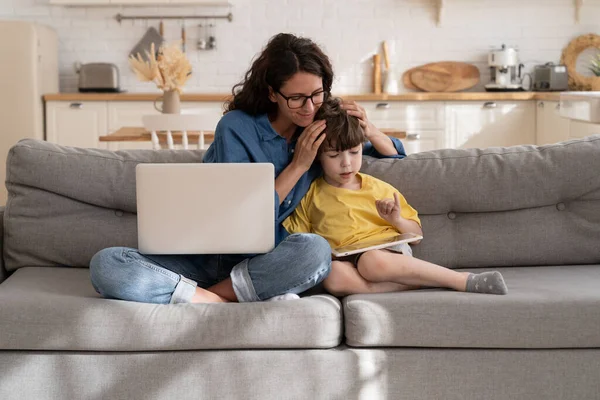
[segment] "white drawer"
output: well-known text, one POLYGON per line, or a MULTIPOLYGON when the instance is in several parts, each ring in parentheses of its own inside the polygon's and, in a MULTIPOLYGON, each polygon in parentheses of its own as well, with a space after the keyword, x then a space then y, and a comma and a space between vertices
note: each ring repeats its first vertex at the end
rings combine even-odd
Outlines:
POLYGON ((571 119, 594 123, 600 123, 600 94, 597 92, 562 92, 560 95, 560 113, 562 117, 571 119))
POLYGON ((569 126, 569 138, 581 138, 592 135, 600 134, 600 124, 596 124, 579 121, 571 120, 569 126))
MULTIPOLYGON (((113 101, 108 103, 108 128, 111 133, 123 127, 135 127, 142 126, 142 116, 150 114, 157 114, 160 112, 156 110, 152 101, 113 101)), ((213 131, 223 114, 223 102, 187 102, 181 102, 181 110, 182 114, 200 114, 205 116, 203 125, 198 127, 198 130, 206 130, 213 131)))
POLYGON ((154 107, 153 102, 149 101, 112 101, 108 103, 108 129, 110 133, 124 127, 142 127, 142 115, 155 114, 159 113, 154 107))
POLYGON ((444 131, 442 130, 433 131, 419 130, 408 130, 406 139, 401 139, 407 154, 412 154, 426 151, 430 151, 445 148, 444 137, 444 131))
POLYGON ((369 120, 378 128, 391 128, 406 131, 443 129, 445 121, 444 102, 416 102, 394 101, 361 101, 360 104, 365 108, 369 120))

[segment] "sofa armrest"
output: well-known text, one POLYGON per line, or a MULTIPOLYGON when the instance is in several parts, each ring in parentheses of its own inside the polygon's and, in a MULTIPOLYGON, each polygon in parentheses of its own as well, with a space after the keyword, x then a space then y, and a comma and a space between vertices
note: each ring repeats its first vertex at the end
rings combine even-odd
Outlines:
POLYGON ((0 283, 4 281, 8 276, 8 274, 4 266, 3 255, 3 250, 4 226, 3 222, 4 218, 4 211, 5 207, 4 206, 0 206, 0 283))

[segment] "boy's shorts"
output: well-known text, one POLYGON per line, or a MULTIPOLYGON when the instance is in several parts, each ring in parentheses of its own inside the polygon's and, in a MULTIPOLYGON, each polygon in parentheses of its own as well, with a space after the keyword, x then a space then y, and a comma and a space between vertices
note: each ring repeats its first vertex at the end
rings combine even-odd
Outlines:
MULTIPOLYGON (((386 250, 397 253, 403 254, 412 257, 412 249, 408 243, 402 243, 400 244, 382 249, 380 250, 386 250)), ((364 253, 358 253, 347 256, 340 257, 332 259, 335 261, 344 261, 352 263, 356 268, 360 258, 364 253)))

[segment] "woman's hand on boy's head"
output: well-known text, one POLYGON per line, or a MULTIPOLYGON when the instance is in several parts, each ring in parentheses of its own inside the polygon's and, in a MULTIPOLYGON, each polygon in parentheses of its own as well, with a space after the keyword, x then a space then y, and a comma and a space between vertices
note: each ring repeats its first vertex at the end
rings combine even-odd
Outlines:
POLYGON ((398 195, 397 193, 394 193, 394 198, 392 199, 388 198, 380 200, 376 200, 375 204, 378 212, 381 217, 382 218, 394 226, 398 222, 401 217, 401 207, 398 195))
POLYGON ((363 129, 366 139, 370 140, 371 136, 377 132, 378 132, 377 128, 368 120, 366 112, 364 108, 354 101, 350 101, 344 100, 341 104, 342 108, 350 115, 358 118, 360 124, 363 129))
POLYGON ((295 147, 293 161, 291 161, 304 170, 308 170, 311 166, 316 157, 319 148, 327 136, 321 133, 325 132, 326 124, 324 120, 316 120, 306 127, 300 135, 295 147))

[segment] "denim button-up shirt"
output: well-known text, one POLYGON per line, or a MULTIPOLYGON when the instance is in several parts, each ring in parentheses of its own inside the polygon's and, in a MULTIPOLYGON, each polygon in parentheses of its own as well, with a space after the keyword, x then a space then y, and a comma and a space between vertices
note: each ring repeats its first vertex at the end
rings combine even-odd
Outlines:
MULTIPOLYGON (((292 161, 297 140, 293 140, 288 144, 286 139, 278 134, 273 128, 266 114, 252 116, 242 111, 235 110, 229 112, 222 117, 216 128, 214 141, 205 154, 204 162, 215 163, 238 163, 247 162, 270 163, 274 165, 276 178, 292 161)), ((289 234, 281 224, 292 212, 307 192, 312 181, 321 175, 322 171, 319 163, 313 163, 312 167, 302 176, 291 191, 281 203, 277 192, 275 190, 275 211, 276 227, 275 237, 277 246, 289 234)), ((380 158, 404 158, 406 154, 402 144, 397 138, 391 138, 399 154, 392 156, 382 156, 370 143, 366 143, 363 148, 363 154, 380 158)), ((300 133, 303 128, 299 128, 300 133)))

